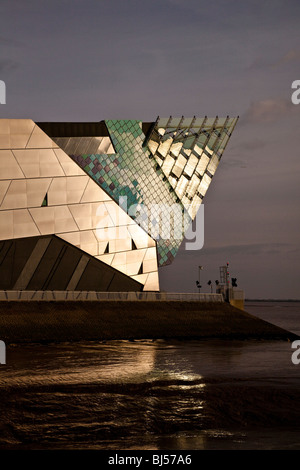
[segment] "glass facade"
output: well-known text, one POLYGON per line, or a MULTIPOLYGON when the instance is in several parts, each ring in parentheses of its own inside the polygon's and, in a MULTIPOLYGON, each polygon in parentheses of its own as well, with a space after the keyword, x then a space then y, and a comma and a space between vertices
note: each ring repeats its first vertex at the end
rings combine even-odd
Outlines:
MULTIPOLYGON (((182 242, 186 230, 195 216, 212 180, 223 152, 237 122, 237 118, 178 118, 168 117, 147 124, 139 120, 109 120, 92 123, 36 123, 29 119, 0 119, 0 241, 14 240, 35 237, 39 246, 39 237, 54 236, 77 248, 97 262, 97 260, 131 279, 134 285, 141 285, 144 290, 159 290, 158 267, 171 264, 182 242)), ((67 284, 73 288, 80 277, 88 279, 85 269, 92 273, 90 258, 83 258, 67 284)))
POLYGON ((147 141, 147 145, 152 155, 179 199, 193 220, 210 184, 218 165, 226 145, 237 122, 237 118, 220 118, 210 119, 206 117, 202 119, 195 118, 173 118, 167 119, 158 119, 147 141))
POLYGON ((141 122, 136 120, 105 121, 109 133, 110 139, 103 137, 102 146, 106 145, 112 153, 80 153, 84 147, 90 149, 97 146, 96 138, 84 137, 80 138, 74 137, 69 139, 57 137, 56 141, 88 175, 94 179, 117 203, 127 211, 130 215, 150 236, 154 236, 157 242, 158 260, 160 266, 171 263, 182 241, 183 235, 174 237, 174 226, 182 225, 182 214, 172 208, 179 202, 170 185, 165 179, 162 170, 157 167, 148 148, 144 147, 145 135, 142 130, 141 122), (166 237, 162 238, 163 232, 170 225, 170 229, 166 237), (170 218, 174 216, 178 219, 170 222, 170 218))
POLYGON ((237 119, 180 118, 171 118, 165 119, 157 119, 147 136, 143 131, 142 122, 137 120, 109 120, 105 121, 109 137, 85 137, 57 138, 56 141, 72 158, 91 177, 121 206, 126 203, 126 209, 133 208, 129 213, 148 234, 156 239, 159 266, 170 264, 174 258, 183 240, 185 229, 195 217, 213 177, 225 147, 236 123, 237 119), (105 148, 109 149, 105 153, 100 150, 105 148), (136 215, 140 208, 140 217, 136 215))

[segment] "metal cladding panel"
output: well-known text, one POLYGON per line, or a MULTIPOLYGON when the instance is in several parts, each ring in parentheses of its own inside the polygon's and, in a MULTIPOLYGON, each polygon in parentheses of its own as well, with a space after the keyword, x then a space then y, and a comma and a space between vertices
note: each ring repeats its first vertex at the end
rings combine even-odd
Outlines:
POLYGON ((147 140, 148 148, 179 198, 188 212, 192 220, 195 218, 200 202, 204 197, 214 175, 228 140, 237 122, 237 118, 206 118, 201 119, 195 118, 171 118, 157 120, 147 140))
MULTIPOLYGON (((126 253, 135 249, 142 254, 154 241, 147 235, 118 204, 49 137, 32 120, 0 120, 0 140, 5 148, 0 149, 0 240, 16 239, 39 236, 56 235, 92 256, 96 264, 100 262, 98 257, 108 252, 111 258, 107 266, 113 266, 114 255, 122 250, 126 253), (132 225, 136 225, 136 231, 133 237, 128 229, 132 225), (134 238, 140 241, 136 247, 134 238)), ((141 263, 133 263, 126 259, 124 264, 117 267, 120 273, 126 272, 132 278, 141 271, 141 263)), ((110 138, 107 136, 98 140, 98 147, 107 150, 111 147, 110 138)), ((62 273, 69 270, 61 257, 62 273)), ((158 282, 154 290, 159 290, 158 282)), ((134 281, 134 286, 141 286, 134 281)), ((157 265, 153 268, 157 271, 157 265)))
MULTIPOLYGON (((110 153, 101 153, 87 154, 75 152, 69 154, 87 174, 93 178, 109 195, 129 213, 133 220, 144 229, 147 234, 156 239, 159 265, 169 264, 174 257, 183 239, 183 232, 179 239, 174 236, 173 225, 169 234, 163 238, 157 229, 157 224, 166 226, 164 218, 172 216, 172 208, 179 202, 170 185, 164 181, 164 175, 157 167, 156 163, 150 159, 151 155, 148 149, 143 147, 145 138, 140 121, 132 120, 105 121, 111 140, 110 153), (136 215, 141 207, 144 212, 142 223, 136 215)), ((78 149, 77 138, 70 138, 68 142, 68 149, 78 149)), ((181 212, 179 219, 173 223, 178 226, 182 221, 181 212)), ((55 139, 56 143, 61 143, 62 139, 55 139)))
POLYGON ((116 286, 118 291, 139 291, 143 290, 143 284, 127 276, 89 255, 84 254, 81 250, 52 235, 45 237, 32 237, 12 240, 0 241, 0 290, 79 290, 114 291, 116 286))
POLYGON ((146 126, 139 120, 105 120, 108 136, 88 137, 62 137, 54 138, 57 144, 62 146, 79 166, 120 205, 125 208, 131 216, 157 243, 158 262, 160 266, 171 264, 182 242, 187 227, 195 217, 214 175, 225 147, 237 120, 236 118, 183 118, 158 118, 156 122, 146 126), (107 151, 102 145, 106 141, 107 151))
MULTIPOLYGON (((195 217, 216 171, 224 150, 236 124, 237 118, 171 118, 157 118, 156 123, 143 123, 137 120, 109 120, 96 123, 42 123, 38 125, 29 119, 0 119, 0 240, 11 240, 29 237, 54 235, 91 256, 91 260, 82 259, 68 284, 73 286, 82 271, 94 269, 92 262, 101 262, 127 276, 144 284, 144 290, 159 290, 157 269, 172 262, 181 244, 187 227, 195 217)), ((36 253, 42 253, 42 244, 36 247, 36 253)), ((62 272, 68 270, 63 261, 61 261, 62 272)), ((18 282, 25 282, 26 276, 22 276, 18 282)), ((30 264, 32 270, 35 261, 30 264)))

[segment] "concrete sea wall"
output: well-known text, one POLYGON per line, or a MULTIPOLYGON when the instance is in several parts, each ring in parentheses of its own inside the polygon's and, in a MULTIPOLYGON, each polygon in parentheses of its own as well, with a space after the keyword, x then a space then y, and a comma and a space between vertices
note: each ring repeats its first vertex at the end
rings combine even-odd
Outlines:
POLYGON ((210 338, 257 339, 267 340, 276 339, 291 341, 297 339, 295 335, 256 317, 225 302, 221 302, 139 301, 41 301, 22 302, 18 301, 0 302, 0 340, 10 343, 27 342, 52 342, 90 340, 141 339, 199 339, 210 338))

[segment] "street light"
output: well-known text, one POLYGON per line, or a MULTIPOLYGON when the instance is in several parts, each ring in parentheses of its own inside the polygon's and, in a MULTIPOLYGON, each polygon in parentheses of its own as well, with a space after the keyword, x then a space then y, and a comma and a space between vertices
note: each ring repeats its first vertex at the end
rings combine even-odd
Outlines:
POLYGON ((199 285, 198 283, 199 290, 199 294, 201 290, 201 279, 200 281, 201 277, 201 270, 203 270, 203 266, 199 266, 199 285))

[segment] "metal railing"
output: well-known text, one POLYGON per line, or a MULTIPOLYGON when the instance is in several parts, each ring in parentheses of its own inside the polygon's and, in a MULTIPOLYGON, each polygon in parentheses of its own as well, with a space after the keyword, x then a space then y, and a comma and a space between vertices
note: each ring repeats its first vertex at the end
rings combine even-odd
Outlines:
POLYGON ((223 302, 224 300, 222 294, 202 293, 180 293, 158 292, 107 292, 85 291, 15 291, 5 290, 0 292, 0 301, 109 301, 186 301, 209 302, 223 302))

